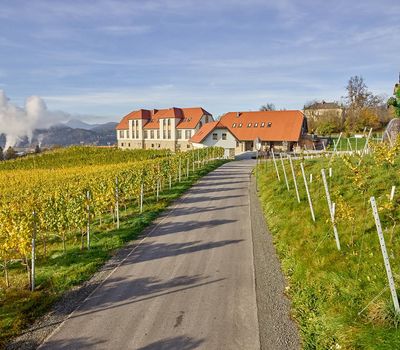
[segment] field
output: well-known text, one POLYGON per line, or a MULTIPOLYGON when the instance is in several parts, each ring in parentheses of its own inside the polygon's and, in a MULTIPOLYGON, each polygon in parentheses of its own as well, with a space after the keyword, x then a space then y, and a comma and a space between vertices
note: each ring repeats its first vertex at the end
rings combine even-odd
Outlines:
POLYGON ((112 255, 115 250, 136 237, 164 209, 197 179, 221 164, 216 158, 222 155, 220 149, 211 149, 174 154, 164 151, 122 151, 114 149, 102 149, 87 147, 75 147, 15 161, 5 162, 0 165, 0 260, 2 271, 0 282, 0 346, 47 310, 62 293, 87 279, 112 255), (35 291, 30 291, 32 284, 31 276, 32 238, 35 238, 36 248, 35 291), (141 193, 143 199, 141 207, 141 193))
POLYGON ((373 145, 374 151, 360 160, 360 155, 293 160, 301 201, 297 201, 291 169, 287 159, 284 163, 289 182, 289 192, 286 186, 281 161, 277 163, 282 181, 278 181, 273 162, 265 162, 258 166, 260 196, 268 226, 272 234, 288 283, 287 293, 292 300, 293 314, 299 325, 304 349, 400 349, 400 315, 395 312, 391 296, 370 201, 371 195, 376 198, 395 282, 399 291, 400 281, 400 238, 399 234, 400 208, 400 166, 399 141, 393 149, 381 143, 373 145), (332 202, 336 203, 335 220, 342 250, 337 249, 321 174, 323 167, 326 171, 332 202), (299 162, 303 162, 317 222, 313 222, 299 162), (392 186, 396 186, 394 198, 390 200, 392 186), (328 168, 332 168, 332 178, 329 174, 328 168), (314 177, 310 183, 310 173, 314 177))

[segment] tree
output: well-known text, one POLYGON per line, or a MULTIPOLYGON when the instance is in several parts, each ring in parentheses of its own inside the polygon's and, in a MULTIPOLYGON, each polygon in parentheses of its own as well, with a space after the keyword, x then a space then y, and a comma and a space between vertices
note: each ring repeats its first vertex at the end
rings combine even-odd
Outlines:
POLYGON ((387 106, 392 109, 393 113, 395 117, 400 118, 400 84, 396 84, 394 94, 394 96, 389 98, 387 102, 387 106))
POLYGON ((0 161, 3 161, 4 160, 4 156, 3 149, 4 148, 0 147, 0 161))
POLYGON ((36 145, 35 149, 35 153, 37 154, 41 153, 41 149, 39 145, 36 145))
POLYGON ((259 110, 262 111, 275 111, 276 109, 274 104, 272 103, 267 103, 266 105, 262 105, 259 110))
POLYGON ((374 95, 368 88, 361 76, 354 76, 350 78, 346 87, 347 93, 345 97, 346 105, 346 116, 345 127, 348 132, 358 131, 364 127, 369 127, 378 128, 382 125, 379 122, 378 111, 381 107, 383 103, 383 98, 380 96, 374 95))
POLYGON ((6 160, 13 159, 17 158, 17 154, 13 147, 10 146, 5 153, 4 157, 6 160))

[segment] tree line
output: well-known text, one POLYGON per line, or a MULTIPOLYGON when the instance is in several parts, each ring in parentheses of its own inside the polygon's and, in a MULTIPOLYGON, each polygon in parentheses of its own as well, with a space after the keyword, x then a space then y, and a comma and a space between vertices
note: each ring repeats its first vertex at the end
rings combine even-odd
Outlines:
MULTIPOLYGON (((329 135, 333 133, 344 132, 348 134, 359 132, 365 129, 373 128, 373 130, 378 130, 384 128, 395 115, 392 108, 388 108, 390 98, 387 103, 384 96, 373 94, 368 88, 362 76, 354 76, 349 79, 346 88, 346 95, 344 96, 341 104, 337 103, 337 109, 328 109, 315 118, 308 118, 308 123, 309 131, 323 135, 329 135)), ((317 104, 313 101, 308 103, 304 106, 304 110, 312 113, 312 109, 317 104)))

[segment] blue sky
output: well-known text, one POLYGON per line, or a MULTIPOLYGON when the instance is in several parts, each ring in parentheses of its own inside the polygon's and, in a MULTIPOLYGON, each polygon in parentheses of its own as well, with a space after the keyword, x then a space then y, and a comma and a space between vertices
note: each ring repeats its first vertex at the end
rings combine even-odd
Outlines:
POLYGON ((228 111, 258 109, 260 105, 270 102, 280 108, 301 109, 305 102, 315 99, 338 100, 344 95, 347 81, 351 75, 362 75, 373 93, 390 95, 400 70, 400 2, 396 0, 365 1, 221 0, 148 0, 114 1, 0 0, 0 86, 14 103, 23 104, 27 96, 38 95, 44 98, 49 108, 83 116, 88 121, 117 120, 132 109, 143 108, 181 106, 202 106, 216 116, 228 111))

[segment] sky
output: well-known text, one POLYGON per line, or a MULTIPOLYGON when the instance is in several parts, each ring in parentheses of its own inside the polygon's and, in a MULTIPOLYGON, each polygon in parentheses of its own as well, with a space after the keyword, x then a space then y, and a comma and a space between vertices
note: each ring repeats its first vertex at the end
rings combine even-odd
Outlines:
POLYGON ((49 110, 57 110, 74 115, 88 122, 117 121, 124 115, 135 109, 201 106, 215 116, 231 111, 257 110, 262 104, 273 103, 279 109, 301 109, 306 102, 316 99, 329 101, 338 100, 345 95, 345 87, 350 76, 361 75, 370 89, 377 94, 391 95, 400 70, 400 2, 396 0, 297 1, 293 0, 95 0, 91 1, 63 0, 0 0, 0 87, 13 103, 20 105, 32 94, 44 98, 49 110))

